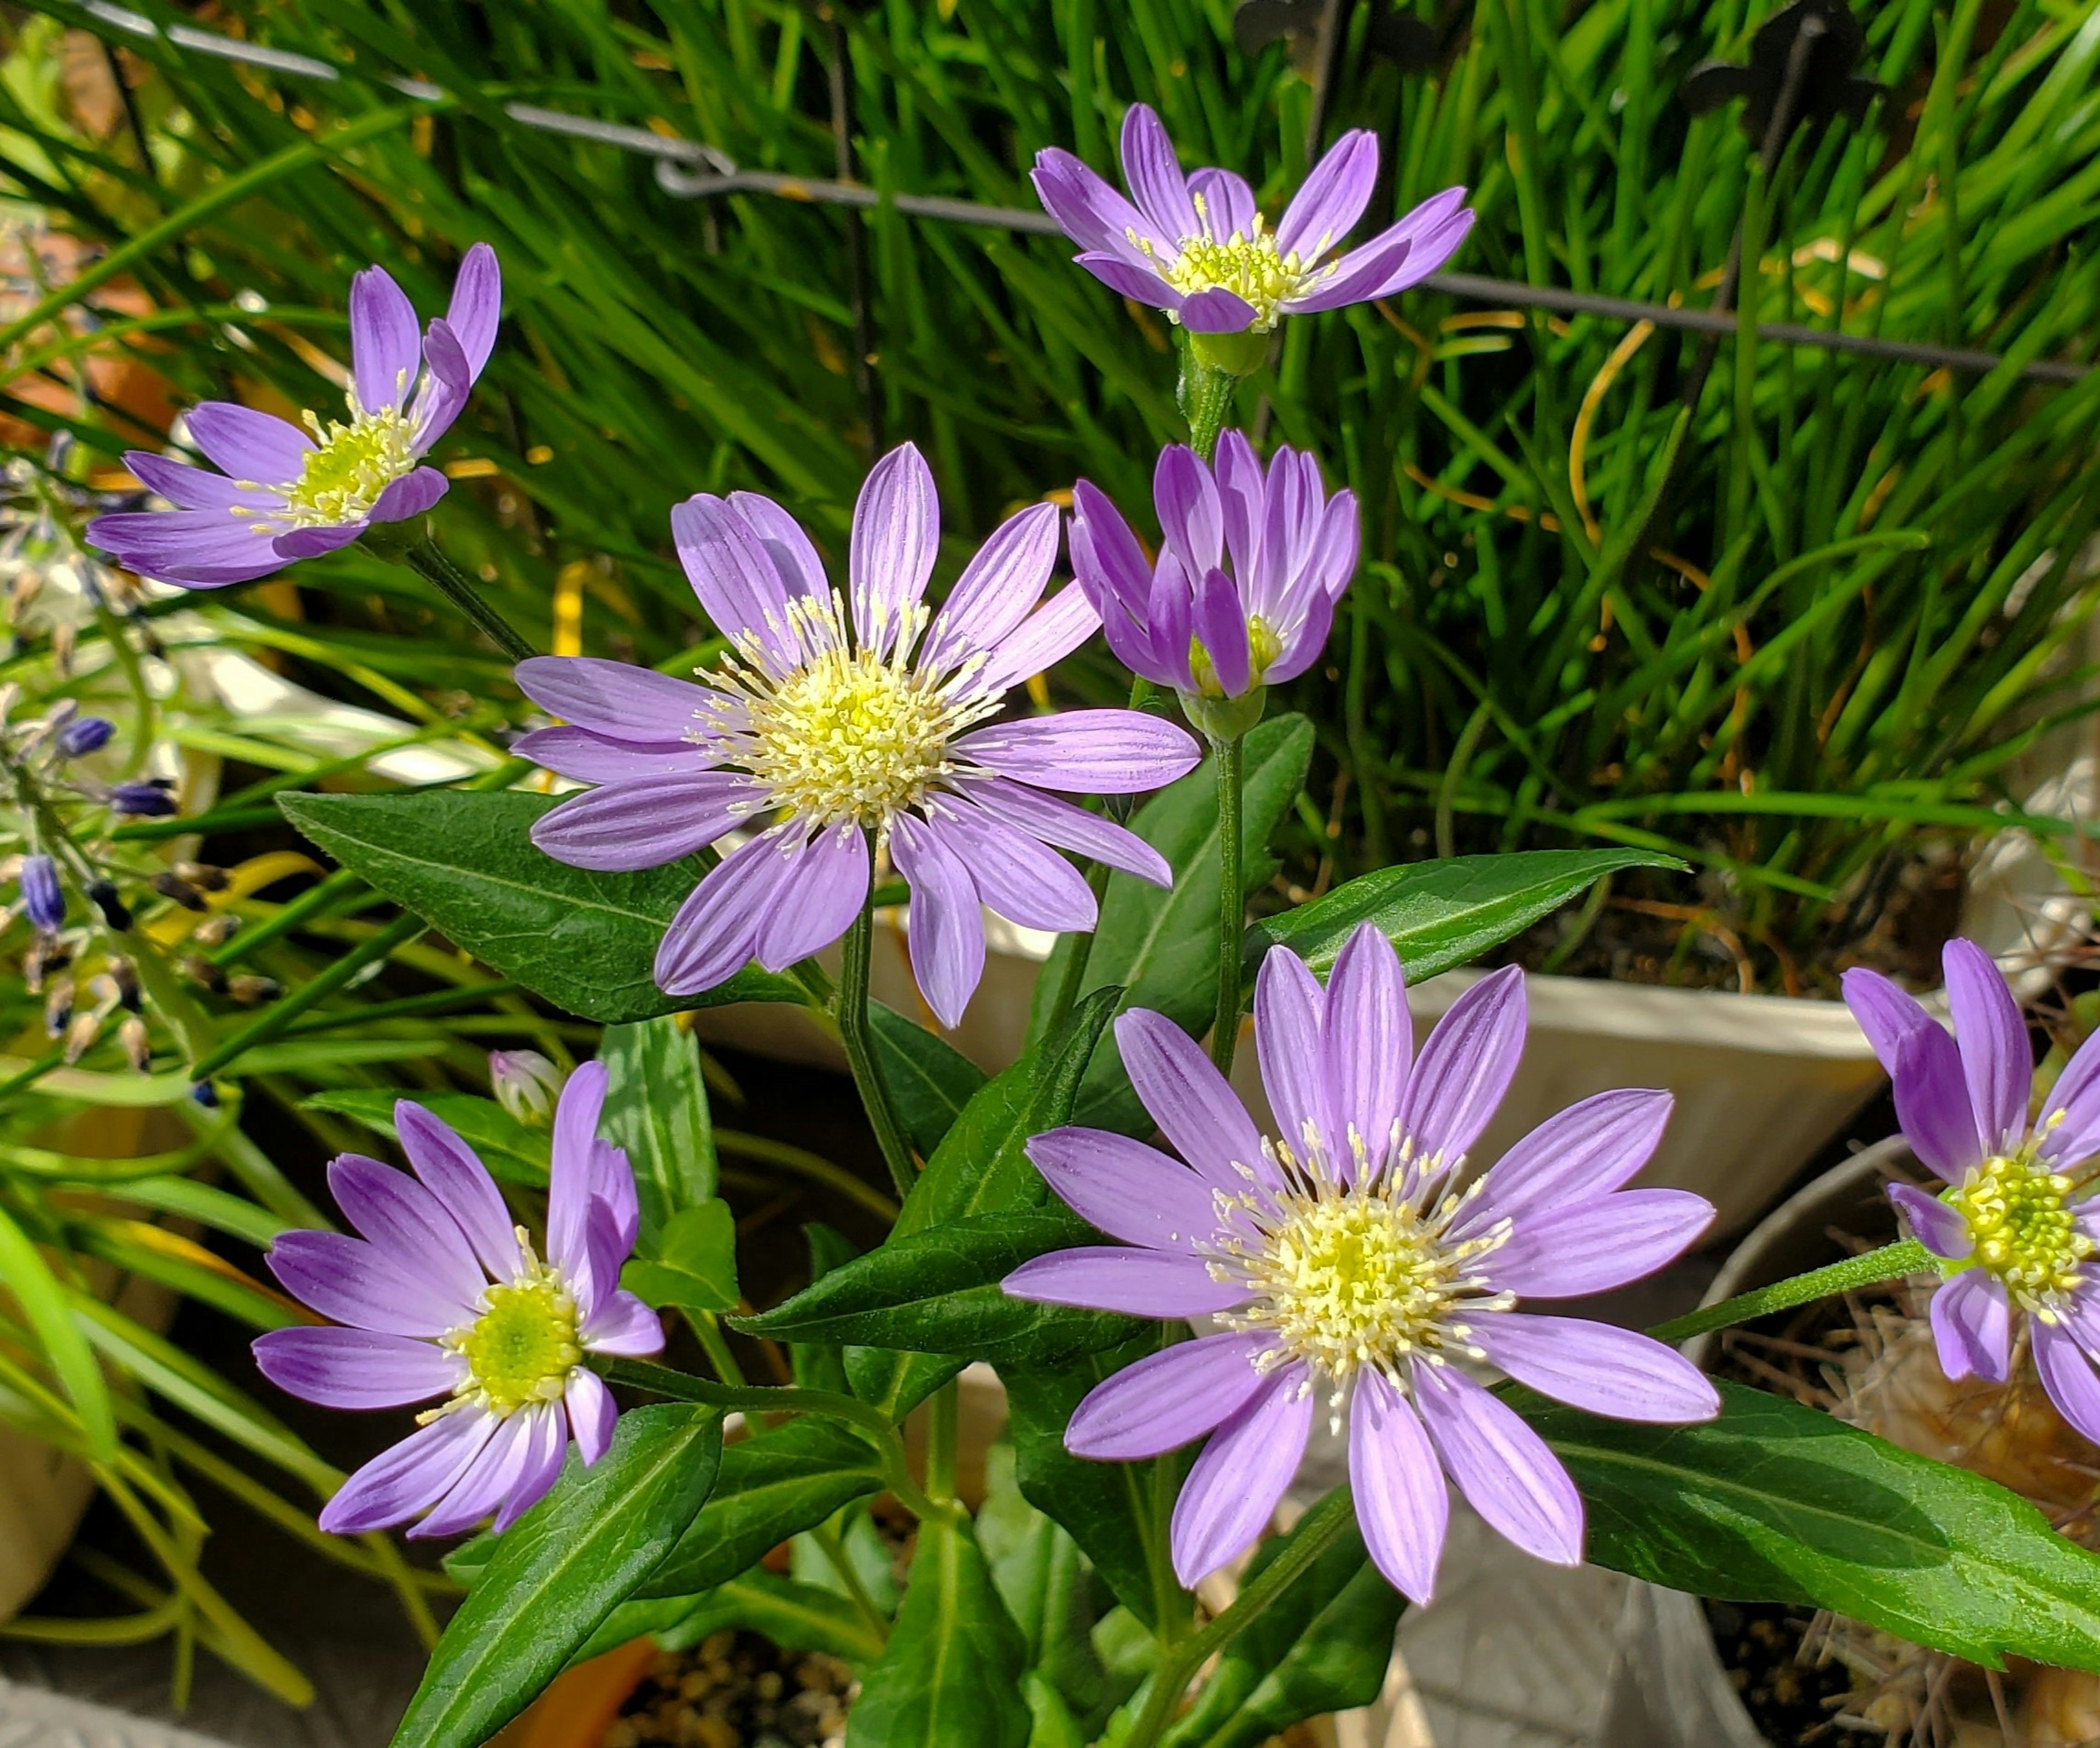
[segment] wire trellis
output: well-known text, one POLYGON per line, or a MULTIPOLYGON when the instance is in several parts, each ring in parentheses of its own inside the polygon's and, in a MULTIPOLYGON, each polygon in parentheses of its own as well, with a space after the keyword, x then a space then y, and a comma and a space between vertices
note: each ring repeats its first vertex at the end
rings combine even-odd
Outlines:
MULTIPOLYGON (((666 194, 698 200, 749 193, 849 209, 887 208, 928 221, 1041 235, 1061 235, 1061 228, 1048 213, 930 195, 886 192, 859 183, 743 168, 728 154, 710 144, 520 101, 503 103, 504 115, 521 126, 614 148, 653 160, 655 179, 666 194)), ((1748 323, 1726 308, 1698 309, 1584 293, 1465 273, 1436 273, 1419 282, 1427 288, 1469 302, 1538 309, 1573 315, 1880 358, 1967 374, 1988 374, 2006 362, 1999 354, 1785 323, 1748 323)), ((345 69, 313 56, 250 43, 220 33, 184 24, 162 25, 111 0, 74 0, 79 13, 111 30, 297 78, 338 83, 345 69)), ((2060 384, 2077 383, 2094 367, 2073 361, 2040 359, 2018 367, 2026 379, 2060 384)), ((381 81, 412 99, 434 103, 448 94, 428 81, 395 76, 381 81)))

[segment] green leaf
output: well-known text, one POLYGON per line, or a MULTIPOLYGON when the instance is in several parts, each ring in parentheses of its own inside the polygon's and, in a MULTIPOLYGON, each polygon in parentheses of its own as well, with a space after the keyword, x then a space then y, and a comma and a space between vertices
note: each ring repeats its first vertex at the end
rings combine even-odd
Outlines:
POLYGON ((1098 1587, 1077 1544, 1065 1530, 1027 1501, 1015 1485, 1016 1458, 1012 1445, 1002 1440, 986 1453, 985 1502, 976 1515, 975 1529, 999 1591, 1026 1642, 1031 1669, 1049 1680, 1071 1714, 1090 1719, 1105 1716, 1109 1707, 1108 1680, 1090 1640, 1096 1612, 1092 1600, 1098 1587))
POLYGON ((1246 949, 1250 970, 1272 946, 1286 944, 1317 971, 1326 971, 1351 932, 1370 921, 1394 943, 1410 980, 1417 982, 1470 961, 1518 935, 1609 873, 1631 867, 1683 869, 1676 859, 1630 848, 1587 851, 1541 851, 1426 861, 1380 869, 1346 883, 1312 903, 1263 920, 1247 931, 1246 949))
POLYGON ((826 1521, 848 1503, 879 1490, 886 1480, 876 1453, 867 1442, 838 1422, 805 1416, 730 1444, 723 1451, 713 1492, 680 1540, 635 1592, 641 1597, 687 1596, 714 1588, 744 1572, 783 1542, 826 1521))
POLYGON ((1674 1588, 1715 1598, 1800 1603, 1828 1609, 1926 1646, 1994 1668, 2007 1656, 2100 1672, 2100 1557, 2055 1532, 2036 1508, 1982 1477, 1908 1452, 1808 1408, 1745 1386, 1722 1382, 1723 1413, 1705 1424, 1666 1428, 1602 1420, 1512 1389, 1507 1398, 1548 1441, 1572 1474, 1588 1506, 1590 1560, 1674 1588))
POLYGON ((708 1202, 716 1193, 717 1162, 710 1112, 697 1041, 675 1019, 669 1017, 606 1028, 598 1054, 609 1076, 602 1127, 605 1138, 624 1148, 637 1183, 642 1243, 645 1248, 679 1212, 708 1202))
POLYGON ((999 1365, 1048 1366, 1131 1339, 1146 1325, 1131 1317, 1009 1299, 999 1284, 1021 1263, 1051 1250, 1097 1241, 1094 1230, 1061 1210, 1008 1213, 960 1219, 898 1239, 832 1271, 770 1312, 730 1320, 747 1333, 784 1340, 825 1341, 966 1356, 999 1365))
POLYGON ((652 1599, 627 1603, 616 1609, 572 1661, 580 1662, 647 1633, 666 1651, 683 1649, 725 1628, 741 1628, 762 1634, 787 1652, 823 1652, 858 1668, 879 1658, 885 1643, 860 1611, 836 1592, 785 1578, 760 1566, 704 1594, 688 1597, 652 1599))
MULTIPOLYGON (((1166 857, 1174 872, 1174 886, 1167 892, 1123 872, 1110 877, 1082 987, 1124 986, 1123 1005, 1159 1010, 1193 1033, 1203 1031, 1215 1002, 1220 874, 1215 766, 1208 757, 1202 765, 1149 799, 1132 817, 1130 827, 1166 857)), ((1315 738, 1312 724, 1292 714, 1260 724, 1246 738, 1242 826, 1248 889, 1266 883, 1273 868, 1265 849, 1304 782, 1315 738)), ((1151 1127, 1129 1085, 1111 1039, 1087 1073, 1074 1120, 1092 1126, 1124 1129, 1151 1127)), ((1044 1019, 1041 1006, 1074 942, 1066 936, 1054 951, 1039 982, 1035 1030, 1044 1019)))
POLYGON ((0 1286, 14 1297, 43 1346, 42 1358, 72 1403, 89 1447, 98 1461, 112 1464, 117 1456, 117 1435, 113 1407, 91 1347, 70 1312, 64 1291, 31 1240, 4 1209, 0 1209, 0 1286))
MULTIPOLYGON (((465 1140, 495 1176, 530 1187, 545 1188, 549 1178, 551 1141, 548 1130, 531 1129, 517 1121, 493 1100, 468 1094, 418 1092, 412 1100, 448 1124, 465 1140)), ((303 1108, 346 1116, 376 1133, 399 1141, 393 1112, 401 1094, 387 1088, 327 1090, 302 1100, 303 1108)))
POLYGON ((914 1150, 923 1159, 931 1159, 949 1130, 986 1077, 982 1069, 942 1038, 880 1002, 870 1002, 870 1023, 876 1061, 896 1113, 914 1150))
POLYGON ((1086 1748, 1090 1735, 1070 1710, 1056 1687, 1039 1672, 1031 1669, 1024 1680, 1023 1692, 1030 1715, 1031 1727, 1027 1748, 1086 1748))
POLYGON ((1024 1498, 1063 1526, 1121 1602, 1149 1628, 1158 1624, 1162 1608, 1176 1607, 1179 1591, 1162 1534, 1163 1513, 1154 1510, 1154 1489, 1163 1486, 1171 1499, 1195 1452, 1191 1449, 1136 1463, 1104 1463, 1074 1457, 1064 1446, 1065 1430, 1082 1398, 1097 1385, 1158 1348, 1162 1335, 1151 1331, 1120 1346, 1083 1355, 1059 1367, 1004 1368, 1018 1485, 1024 1498))
POLYGON ((721 1418, 712 1409, 664 1403, 631 1411, 621 1417, 611 1450, 588 1469, 575 1459, 553 1491, 500 1539, 480 1582, 448 1624, 392 1741, 397 1748, 478 1748, 538 1694, 607 1618, 660 1564, 693 1521, 710 1493, 721 1451, 721 1418))
POLYGON ((922 1524, 905 1598, 885 1654, 866 1671, 850 1724, 855 1748, 1026 1748, 1032 1720, 1021 1688, 1027 1662, 1026 1645, 1000 1598, 985 1558, 966 1522, 945 1517, 922 1524))
POLYGON ((734 1216, 726 1202, 712 1200, 679 1209, 662 1228, 653 1253, 629 1261, 621 1270, 620 1284, 655 1309, 676 1307, 700 1312, 717 1312, 733 1309, 739 1301, 735 1253, 735 1230, 734 1216))
POLYGON ((597 874, 553 861, 529 842, 530 826, 558 803, 555 798, 521 793, 444 790, 386 795, 280 795, 278 802, 293 825, 316 845, 485 963, 571 1012, 604 1024, 646 1019, 683 1009, 758 1000, 801 1002, 804 992, 791 980, 748 969, 702 996, 673 998, 655 988, 651 967, 664 930, 707 870, 695 857, 636 874, 597 874))
MULTIPOLYGON (((1167 1748, 1255 1748, 1304 1719, 1370 1704, 1378 1695, 1388 1671, 1403 1600, 1369 1562, 1361 1536, 1352 1528, 1327 1548, 1285 1593, 1227 1647, 1190 1710, 1177 1720, 1164 1738, 1167 1748)), ((1248 1581, 1279 1556, 1290 1539, 1274 1537, 1258 1548, 1247 1574, 1248 1581)))

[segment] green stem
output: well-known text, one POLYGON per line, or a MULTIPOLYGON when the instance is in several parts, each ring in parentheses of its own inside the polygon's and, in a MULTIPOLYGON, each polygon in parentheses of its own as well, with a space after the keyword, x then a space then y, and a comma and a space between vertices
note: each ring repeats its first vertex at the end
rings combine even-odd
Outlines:
POLYGON ((770 1165, 818 1183, 869 1211, 888 1225, 894 1223, 900 1213, 898 1204, 845 1169, 807 1150, 766 1138, 732 1130, 715 1130, 717 1147, 722 1153, 770 1165))
POLYGON ((826 1521, 809 1531, 812 1542, 823 1555, 853 1604, 879 1642, 888 1642, 892 1623, 875 1601, 854 1566, 844 1540, 832 1522, 826 1521))
POLYGON ((408 548, 404 558, 410 567, 435 588, 514 663, 532 658, 538 652, 487 603, 473 582, 426 536, 408 548))
POLYGON ((1243 738, 1215 743, 1220 861, 1218 979, 1211 1055, 1220 1072, 1229 1078, 1237 1046, 1241 1007, 1242 942, 1245 909, 1242 826, 1243 738))
POLYGON ((689 1319, 701 1346, 721 1380, 731 1387, 745 1387, 747 1380, 727 1343, 717 1316, 710 1311, 695 1310, 689 1313, 689 1319))
POLYGON ((1189 426, 1190 446, 1207 467, 1213 460, 1217 443, 1230 417, 1238 381, 1236 375, 1200 363, 1192 350, 1185 352, 1177 399, 1189 426))
POLYGON ((960 1388, 952 1380, 933 1394, 928 1402, 926 1475, 928 1492, 937 1499, 951 1500, 955 1497, 959 1459, 960 1426, 960 1388))
POLYGON ((910 1147, 892 1107, 875 1057, 868 1015, 868 985, 871 953, 873 906, 867 904, 844 939, 841 974, 834 999, 834 1015, 855 1082, 901 1200, 909 1195, 917 1177, 910 1147))
POLYGON ((1211 1655, 1229 1643, 1276 1601, 1354 1522, 1353 1500, 1346 1483, 1330 1492, 1307 1513, 1279 1555, 1243 1588, 1232 1605, 1205 1627, 1163 1655, 1154 1673, 1149 1697, 1122 1748, 1154 1748, 1191 1678, 1211 1655))
POLYGON ((1905 1239, 1705 1307, 1649 1329, 1647 1333, 1654 1339, 1674 1343, 1829 1296, 1935 1268, 1936 1258, 1916 1239, 1905 1239))
POLYGON ((627 1359, 593 1360, 608 1380, 666 1398, 757 1414, 814 1413, 845 1420, 870 1436, 883 1457, 887 1485, 901 1503, 922 1521, 956 1516, 957 1507, 931 1499, 911 1477, 902 1440, 893 1422, 878 1408, 849 1396, 800 1388, 732 1385, 708 1380, 647 1362, 627 1359))

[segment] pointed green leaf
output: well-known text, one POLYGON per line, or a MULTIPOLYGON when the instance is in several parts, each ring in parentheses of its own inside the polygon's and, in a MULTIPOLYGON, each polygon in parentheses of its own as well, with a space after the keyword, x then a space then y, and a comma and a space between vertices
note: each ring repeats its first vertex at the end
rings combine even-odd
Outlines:
POLYGON ((620 1283, 655 1309, 676 1307, 700 1312, 718 1312, 733 1309, 739 1301, 735 1253, 735 1218, 726 1203, 712 1200, 681 1209, 660 1231, 654 1246, 622 1268, 620 1283))
POLYGON ((117 1436, 113 1410, 104 1380, 89 1343, 68 1309, 66 1295, 29 1236, 4 1209, 0 1209, 0 1288, 13 1296, 42 1345, 42 1358, 73 1407, 89 1447, 99 1462, 114 1462, 117 1453, 117 1436))
MULTIPOLYGON (((412 1099, 453 1128, 496 1177, 532 1187, 544 1188, 548 1182, 551 1142, 549 1130, 527 1128, 492 1099, 461 1093, 419 1093, 412 1099)), ((391 1088, 336 1089, 314 1094, 301 1102, 303 1108, 346 1116, 376 1133, 399 1141, 393 1111, 401 1095, 391 1088)))
POLYGON ((678 1212, 708 1202, 716 1192, 717 1161, 709 1106, 697 1041, 674 1018, 668 1017, 606 1028, 598 1055, 609 1077, 602 1128, 605 1138, 624 1148, 635 1178, 640 1213, 640 1235, 645 1248, 678 1212))
POLYGON ((616 1609, 571 1661, 580 1662, 648 1633, 665 1651, 683 1649, 723 1629, 739 1628, 760 1633, 788 1652, 820 1652, 860 1668, 880 1655, 884 1643, 868 1619, 845 1597, 830 1590, 786 1578, 759 1566, 711 1591, 690 1597, 652 1599, 627 1603, 616 1609))
POLYGON ((982 1070, 944 1040, 880 1002, 870 1003, 870 1024, 876 1060, 895 1110, 912 1147, 922 1159, 931 1159, 959 1116, 987 1078, 982 1070))

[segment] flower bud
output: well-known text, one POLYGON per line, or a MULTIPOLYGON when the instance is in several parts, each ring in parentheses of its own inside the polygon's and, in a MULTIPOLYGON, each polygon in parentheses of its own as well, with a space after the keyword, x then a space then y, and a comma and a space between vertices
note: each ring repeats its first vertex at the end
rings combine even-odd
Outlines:
POLYGON ((172 900, 184 909, 195 912, 205 912, 209 907, 204 896, 187 881, 172 871, 165 870, 152 877, 150 884, 154 891, 172 900))
POLYGON ((55 934, 64 923, 65 901, 55 861, 48 855, 33 854, 24 857, 18 876, 24 910, 32 923, 41 931, 55 934))
POLYGON ((183 860, 174 864, 174 874, 201 892, 215 893, 224 891, 231 885, 231 876, 225 869, 215 865, 183 860))
POLYGON ((259 975, 241 974, 230 978, 226 984, 226 992, 232 999, 244 1005, 252 1005, 273 1000, 282 993, 282 987, 276 980, 259 975))
POLYGON ((46 998, 44 1012, 44 1024, 47 1037, 56 1038, 64 1032, 73 1016, 75 997, 75 987, 69 978, 61 978, 53 984, 46 998))
POLYGON ((215 1110, 220 1107, 221 1100, 214 1086, 209 1081, 199 1081, 192 1085, 189 1095, 193 1102, 201 1107, 208 1110, 215 1110))
POLYGON ((132 927, 134 920, 129 909, 121 900, 113 883, 106 878, 98 878, 89 884, 86 895, 111 929, 119 933, 128 932, 132 927))
POLYGON ((22 963, 25 989, 32 995, 42 993, 46 976, 71 963, 72 951, 57 937, 40 933, 34 936, 22 963))
POLYGON ((94 716, 81 716, 66 724, 57 734, 55 745, 60 756, 69 760, 96 752, 108 742, 114 733, 114 724, 107 719, 94 716))
POLYGON ((192 940, 198 945, 210 948, 221 946, 232 939, 241 927, 242 918, 236 913, 227 911, 212 915, 196 926, 192 935, 192 940))
POLYGON ((126 1015, 120 1027, 118 1037, 134 1072, 143 1074, 150 1070, 152 1051, 148 1030, 143 1019, 135 1015, 126 1015))
POLYGON ((542 1126, 548 1121, 553 1104, 566 1078, 549 1059, 536 1050, 491 1051, 489 1063, 492 1090, 500 1105, 516 1121, 528 1126, 542 1126))
POLYGON ((157 817, 173 816, 177 811, 177 804, 169 790, 172 785, 166 779, 130 782, 114 786, 108 793, 108 803, 112 811, 126 817, 157 817))
POLYGON ((104 973, 112 988, 116 1001, 128 1011, 139 1012, 141 1006, 140 988, 135 967, 130 959, 122 955, 112 955, 106 962, 104 973))
POLYGON ((62 1055, 64 1063, 68 1066, 76 1064, 99 1037, 104 1016, 93 1010, 75 1015, 65 1028, 62 1055))
POLYGON ((214 994, 223 994, 227 992, 228 980, 223 971, 207 959, 195 954, 183 956, 179 963, 179 968, 184 975, 214 994))

